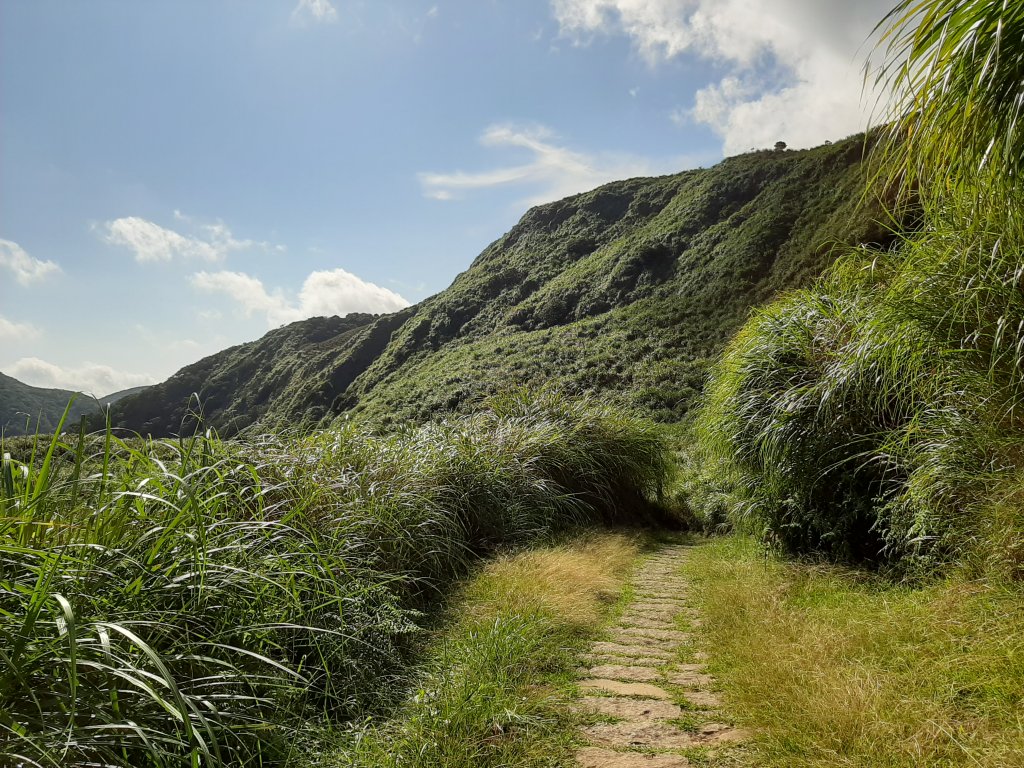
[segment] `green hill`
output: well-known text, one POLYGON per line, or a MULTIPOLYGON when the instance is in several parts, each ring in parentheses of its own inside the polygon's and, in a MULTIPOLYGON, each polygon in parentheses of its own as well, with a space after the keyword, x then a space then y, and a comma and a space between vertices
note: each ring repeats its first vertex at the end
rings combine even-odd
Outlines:
POLYGON ((17 436, 36 433, 37 429, 45 434, 54 430, 72 397, 76 398, 69 415, 69 421, 76 422, 83 415, 98 410, 100 404, 90 396, 68 390, 33 387, 0 372, 0 432, 6 436, 17 436))
POLYGON ((630 179, 529 210, 513 229, 491 245, 445 291, 401 312, 380 317, 316 318, 275 330, 259 341, 229 349, 182 370, 170 380, 113 406, 117 424, 158 435, 180 431, 190 394, 199 393, 208 422, 229 433, 259 420, 277 426, 328 420, 346 414, 359 414, 382 423, 425 419, 442 410, 460 410, 483 395, 514 384, 550 383, 572 392, 593 391, 667 421, 683 416, 700 390, 707 364, 748 316, 749 310, 788 289, 807 284, 831 262, 835 242, 887 244, 892 235, 863 207, 863 136, 804 151, 759 151, 730 158, 715 166, 663 177, 630 179))
POLYGON ((260 339, 224 350, 183 368, 166 381, 117 400, 110 409, 113 423, 143 434, 166 435, 191 430, 200 411, 207 423, 215 426, 227 435, 234 434, 272 411, 290 413, 295 410, 289 400, 289 394, 301 389, 325 367, 352 355, 351 345, 377 316, 367 314, 351 314, 345 317, 320 317, 298 322, 273 330, 260 339))

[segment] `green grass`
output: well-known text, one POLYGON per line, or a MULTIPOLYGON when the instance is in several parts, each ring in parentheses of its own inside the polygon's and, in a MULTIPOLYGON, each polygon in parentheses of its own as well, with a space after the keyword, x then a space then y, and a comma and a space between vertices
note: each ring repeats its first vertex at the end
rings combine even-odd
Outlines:
POLYGON ((881 768, 968 766, 1002 768, 1021 764, 1024 754, 1024 727, 1019 714, 1024 695, 1024 597, 1020 589, 951 575, 948 580, 917 588, 892 583, 860 571, 776 560, 750 538, 728 537, 694 548, 686 567, 703 620, 698 641, 710 657, 710 669, 722 687, 729 713, 756 731, 754 764, 790 768, 837 766, 881 768))
POLYGON ((569 703, 577 653, 616 606, 625 578, 638 553, 637 540, 618 534, 601 534, 575 539, 563 545, 539 548, 491 562, 466 582, 450 609, 451 619, 431 642, 423 674, 414 680, 406 702, 392 719, 357 731, 327 764, 334 766, 482 768, 505 766, 564 766, 572 763, 574 721, 569 703))
POLYGON ((669 468, 655 428, 620 416, 596 403, 518 392, 491 400, 478 414, 381 436, 355 424, 303 437, 262 437, 226 443, 209 434, 184 440, 120 440, 109 432, 4 441, 0 503, 0 762, 55 766, 98 763, 115 766, 283 766, 296 744, 390 707, 402 695, 424 615, 480 557, 583 523, 643 520, 657 509, 655 501, 669 468))

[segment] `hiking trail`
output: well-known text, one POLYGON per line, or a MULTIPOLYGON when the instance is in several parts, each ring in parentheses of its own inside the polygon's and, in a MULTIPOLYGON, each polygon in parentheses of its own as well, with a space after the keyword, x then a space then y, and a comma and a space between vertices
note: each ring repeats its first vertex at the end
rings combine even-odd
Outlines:
POLYGON ((590 666, 578 684, 583 696, 576 704, 594 722, 581 730, 586 745, 577 752, 578 768, 684 768, 692 765, 685 753, 700 750, 702 765, 716 765, 715 756, 749 737, 748 733, 724 720, 719 696, 711 690, 715 680, 704 670, 702 653, 691 654, 691 663, 682 663, 681 647, 688 647, 689 635, 682 627, 699 627, 699 618, 687 602, 687 582, 680 572, 689 547, 683 544, 666 547, 647 559, 632 579, 635 595, 616 624, 607 631, 607 639, 594 643, 584 658, 590 666))

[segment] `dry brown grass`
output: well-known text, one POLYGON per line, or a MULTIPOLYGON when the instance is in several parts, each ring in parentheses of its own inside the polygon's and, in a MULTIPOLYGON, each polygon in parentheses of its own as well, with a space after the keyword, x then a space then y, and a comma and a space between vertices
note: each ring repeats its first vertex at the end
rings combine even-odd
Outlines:
POLYGON ((565 544, 521 552, 501 557, 489 563, 467 589, 464 606, 476 619, 500 612, 526 614, 539 612, 579 629, 595 627, 608 605, 618 599, 630 569, 641 551, 637 537, 619 533, 589 534, 565 544))
POLYGON ((974 766, 1005 768, 1024 765, 1024 597, 1019 590, 980 582, 951 581, 915 589, 844 570, 766 560, 750 541, 735 539, 713 542, 695 551, 689 565, 705 620, 702 639, 732 712, 758 731, 759 765, 798 767, 850 766, 867 767, 974 766))

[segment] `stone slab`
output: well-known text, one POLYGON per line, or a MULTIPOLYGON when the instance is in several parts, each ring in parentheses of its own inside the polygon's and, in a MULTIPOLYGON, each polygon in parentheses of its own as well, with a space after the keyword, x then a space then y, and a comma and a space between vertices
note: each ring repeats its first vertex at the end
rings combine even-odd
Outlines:
POLYGON ((671 700, 671 695, 661 687, 647 683, 631 682, 599 678, 591 678, 579 681, 579 687, 586 691, 601 691, 620 696, 631 696, 664 700, 671 700))

